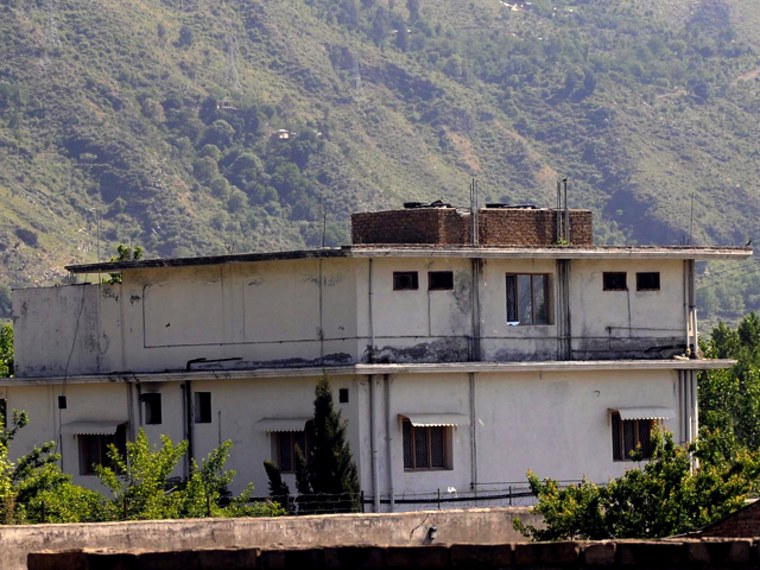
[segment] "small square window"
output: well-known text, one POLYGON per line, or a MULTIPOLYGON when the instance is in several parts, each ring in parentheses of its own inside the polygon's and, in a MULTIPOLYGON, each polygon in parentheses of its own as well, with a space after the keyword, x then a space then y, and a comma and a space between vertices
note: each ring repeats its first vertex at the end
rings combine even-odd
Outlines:
POLYGON ((637 291, 660 291, 660 272, 637 272, 636 277, 637 291))
POLYGON ((58 403, 58 409, 67 409, 67 397, 64 395, 59 395, 57 399, 58 403))
POLYGON ((211 400, 211 392, 194 392, 194 415, 195 423, 212 423, 211 400))
POLYGON ((627 290, 627 272, 603 272, 603 291, 623 291, 627 290))
POLYGON ((348 403, 349 401, 349 392, 348 388, 340 388, 339 391, 339 403, 348 403))
POLYGON ((439 290, 453 290, 453 271, 430 271, 428 274, 428 289, 432 291, 439 290))
POLYGON ((393 290, 418 290, 418 273, 415 271, 409 271, 407 272, 393 272, 393 290))
POLYGON ((144 419, 145 424, 150 425, 155 425, 162 423, 161 393, 147 393, 140 396, 143 403, 144 419))

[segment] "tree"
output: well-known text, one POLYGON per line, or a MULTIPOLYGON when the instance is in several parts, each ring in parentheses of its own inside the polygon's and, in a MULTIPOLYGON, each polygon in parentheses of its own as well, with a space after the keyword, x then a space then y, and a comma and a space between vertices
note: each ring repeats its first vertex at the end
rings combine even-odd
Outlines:
POLYGON ((102 484, 112 492, 113 498, 111 503, 115 516, 123 512, 123 518, 131 520, 179 518, 183 504, 183 499, 173 486, 169 485, 169 479, 175 467, 187 451, 188 444, 185 440, 175 445, 168 436, 161 435, 161 446, 151 446, 145 431, 141 427, 134 442, 127 442, 125 454, 113 444, 109 445, 108 456, 110 466, 96 466, 96 473, 102 484))
MULTIPOLYGON (((111 258, 111 261, 123 262, 128 261, 138 261, 142 259, 143 255, 143 249, 139 246, 132 247, 131 245, 119 244, 117 247, 117 256, 111 258)), ((117 284, 122 283, 122 277, 121 273, 111 273, 105 282, 108 284, 117 284)))
POLYGON ((341 419, 340 411, 335 411, 330 384, 325 373, 315 388, 314 417, 307 425, 307 439, 309 446, 305 454, 297 450, 296 476, 298 492, 305 497, 298 499, 302 510, 324 510, 325 505, 319 506, 319 502, 332 501, 331 512, 348 512, 358 510, 360 489, 357 469, 346 438, 346 422, 341 419))
POLYGON ((9 323, 3 323, 0 329, 0 377, 9 377, 13 376, 14 370, 14 338, 12 325, 9 323))
POLYGON ((271 500, 279 504, 285 511, 289 510, 290 494, 290 490, 288 486, 282 479, 281 469, 271 460, 264 461, 264 466, 269 482, 269 496, 271 500))
POLYGON ((675 444, 671 433, 654 433, 652 458, 641 469, 631 469, 604 487, 585 480, 580 484, 561 489, 557 481, 549 479, 540 480, 534 473, 527 474, 531 489, 539 501, 534 510, 543 516, 545 527, 539 528, 516 521, 514 527, 535 540, 638 538, 657 538, 694 530, 724 517, 740 507, 749 493, 755 491, 760 459, 757 454, 743 453, 729 459, 714 453, 715 442, 708 439, 688 449, 675 444), (703 462, 696 472, 692 472, 690 453, 696 453, 703 462))

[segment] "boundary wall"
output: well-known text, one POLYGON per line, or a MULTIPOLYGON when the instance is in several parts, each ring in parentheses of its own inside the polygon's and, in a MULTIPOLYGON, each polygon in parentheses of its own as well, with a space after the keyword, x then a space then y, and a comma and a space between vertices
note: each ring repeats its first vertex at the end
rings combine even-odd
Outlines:
MULTIPOLYGON (((277 550, 368 546, 377 547, 421 546, 433 542, 437 545, 464 544, 502 544, 522 540, 522 536, 513 529, 513 519, 518 517, 527 524, 539 525, 541 517, 531 513, 529 507, 501 507, 396 513, 295 516, 268 518, 203 519, 101 523, 0 526, 0 570, 22 570, 27 568, 27 558, 30 553, 46 551, 50 553, 87 550, 121 552, 181 553, 186 551, 244 549, 277 550), (434 540, 430 540, 431 527, 435 529, 434 540)), ((178 565, 184 570, 193 570, 195 566, 178 565)), ((70 568, 64 564, 53 568, 70 568)))

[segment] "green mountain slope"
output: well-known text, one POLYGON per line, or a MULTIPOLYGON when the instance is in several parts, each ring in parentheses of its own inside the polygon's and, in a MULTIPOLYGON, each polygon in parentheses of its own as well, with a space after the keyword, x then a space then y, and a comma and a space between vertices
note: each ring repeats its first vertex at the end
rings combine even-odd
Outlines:
MULTIPOLYGON (((108 258, 118 242, 141 244, 149 255, 173 256, 347 243, 349 215, 352 211, 399 206, 401 201, 442 199, 466 207, 470 179, 477 176, 484 200, 553 205, 555 179, 569 177, 572 206, 594 209, 598 242, 741 244, 760 233, 760 197, 754 178, 760 154, 760 44, 760 5, 736 0, 597 0, 513 2, 486 0, 455 2, 372 0, 0 0, 0 261, 0 281, 13 287, 59 280, 62 264, 108 258)), ((730 319, 760 307, 760 275, 753 261, 741 269, 714 267, 703 279, 705 317, 730 319)), ((7 312, 7 290, 0 288, 0 312, 7 312)))

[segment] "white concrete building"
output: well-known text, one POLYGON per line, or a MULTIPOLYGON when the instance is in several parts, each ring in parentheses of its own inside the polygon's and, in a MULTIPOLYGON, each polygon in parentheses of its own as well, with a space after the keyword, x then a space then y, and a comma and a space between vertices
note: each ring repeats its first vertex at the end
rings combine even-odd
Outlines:
POLYGON ((483 208, 475 217, 445 206, 354 215, 352 247, 292 252, 88 264, 69 267, 71 273, 89 275, 90 283, 13 291, 16 377, 0 383, 7 408, 28 410, 32 420, 13 443, 15 455, 42 441, 57 440, 64 468, 79 484, 98 487, 91 464, 102 460, 106 443, 132 438, 141 426, 153 440, 162 434, 189 441, 192 456, 200 459, 226 438, 234 443, 229 467, 238 471, 234 492, 251 480, 266 495, 267 482, 262 462, 270 458, 292 473, 294 443, 303 442, 304 424, 312 413, 315 381, 326 370, 345 420, 369 510, 402 509, 401 499, 454 488, 460 493, 488 491, 525 481, 526 470, 562 480, 608 481, 633 465, 627 454, 638 442, 645 447, 654 421, 668 427, 679 442, 692 442, 697 432, 696 371, 731 364, 698 358, 694 261, 748 258, 749 248, 647 247, 593 247, 590 212, 507 208, 483 208), (121 284, 105 285, 100 277, 121 272, 121 284), (573 245, 555 246, 559 234, 573 245))

